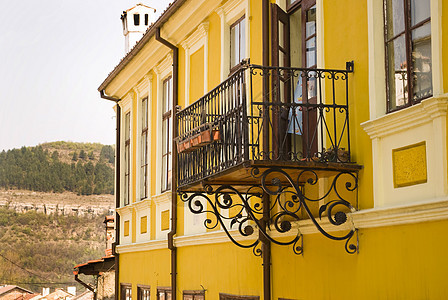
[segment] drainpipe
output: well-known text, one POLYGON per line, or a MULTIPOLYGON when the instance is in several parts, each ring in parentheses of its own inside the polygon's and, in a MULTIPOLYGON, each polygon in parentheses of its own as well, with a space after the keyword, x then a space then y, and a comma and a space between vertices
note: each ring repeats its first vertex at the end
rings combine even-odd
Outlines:
MULTIPOLYGON (((120 122, 121 116, 121 108, 118 103, 121 99, 116 98, 109 96, 105 94, 104 90, 100 90, 100 97, 107 100, 113 101, 117 104, 116 115, 116 144, 115 155, 116 159, 115 172, 115 203, 116 208, 120 208, 120 154, 121 126, 120 122)), ((119 274, 119 255, 116 251, 116 246, 119 245, 120 233, 120 217, 118 213, 116 213, 114 223, 115 221, 115 240, 112 246, 112 254, 114 255, 115 267, 115 291, 116 299, 119 299, 118 295, 120 291, 119 274)))
MULTIPOLYGON (((259 238, 262 244, 263 276, 263 296, 264 300, 271 300, 271 246, 270 242, 260 231, 259 238)), ((269 66, 269 11, 270 7, 269 0, 263 0, 262 5, 262 54, 263 66, 269 66)), ((264 193, 262 200, 263 206, 263 217, 261 225, 265 231, 270 218, 270 197, 268 194, 264 193)), ((268 76, 264 76, 263 81, 263 102, 269 102, 269 80, 268 76)), ((263 131, 263 150, 269 149, 269 129, 266 125, 263 131)), ((268 120, 269 116, 269 112, 266 110, 263 112, 265 120, 268 120)))
MULTIPOLYGON (((172 161, 171 184, 171 190, 172 194, 171 201, 171 210, 172 214, 171 221, 171 229, 168 235, 168 247, 171 252, 171 279, 172 299, 177 300, 177 249, 174 244, 174 236, 177 230, 177 190, 176 192, 177 184, 177 147, 172 147, 172 161)), ((173 138, 177 137, 177 121, 176 116, 178 101, 178 48, 171 43, 160 36, 160 27, 156 27, 155 39, 172 50, 173 52, 173 87, 172 120, 173 125, 172 128, 172 136, 173 138)))

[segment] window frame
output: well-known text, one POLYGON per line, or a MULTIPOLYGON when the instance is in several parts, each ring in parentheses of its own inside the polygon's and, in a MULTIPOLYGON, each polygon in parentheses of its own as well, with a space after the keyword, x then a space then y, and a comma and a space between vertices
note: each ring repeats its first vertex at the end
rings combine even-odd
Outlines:
POLYGON ((255 296, 239 295, 235 295, 223 293, 219 293, 219 300, 259 300, 260 298, 260 296, 255 296))
POLYGON ((132 285, 127 283, 121 283, 120 286, 120 300, 132 300, 132 285), (129 290, 129 299, 127 293, 129 290))
POLYGON ((247 40, 246 33, 246 29, 247 23, 245 14, 243 14, 243 15, 231 24, 229 28, 230 46, 229 69, 229 76, 235 72, 241 67, 241 62, 247 57, 242 57, 246 55, 246 46, 247 48, 246 41, 247 40), (235 63, 236 64, 232 66, 232 56, 234 51, 233 50, 233 42, 232 29, 236 27, 237 25, 238 27, 238 31, 239 37, 238 35, 239 46, 238 50, 239 54, 239 62, 235 63), (244 20, 244 30, 241 30, 241 26, 240 25, 244 20), (244 51, 242 51, 242 41, 244 42, 244 51), (242 36, 244 31, 244 40, 242 40, 242 36))
MULTIPOLYGON (((404 30, 396 34, 392 33, 391 38, 388 38, 388 25, 390 21, 388 19, 387 0, 383 0, 383 13, 384 35, 385 62, 386 92, 386 113, 394 112, 414 105, 419 103, 423 100, 433 96, 434 94, 434 88, 432 80, 433 69, 432 62, 432 52, 431 54, 431 83, 432 93, 421 98, 414 100, 414 93, 413 89, 414 85, 413 75, 412 52, 412 31, 422 27, 428 23, 431 23, 431 12, 428 18, 425 19, 412 26, 411 23, 411 4, 410 0, 403 0, 404 18, 404 30), (391 81, 389 69, 390 67, 388 45, 401 37, 403 35, 405 40, 406 72, 406 76, 405 83, 407 84, 406 91, 407 96, 405 99, 406 103, 404 105, 391 108, 391 103, 392 99, 390 99, 391 81)), ((431 30, 429 38, 432 39, 432 33, 431 30)), ((430 5, 432 1, 428 0, 430 5)), ((431 52, 432 50, 432 44, 431 47, 431 52)))
POLYGON ((140 157, 140 200, 146 199, 148 196, 148 136, 149 123, 148 112, 148 97, 144 97, 141 102, 141 109, 142 117, 140 141, 141 150, 140 157), (146 102, 145 107, 143 106, 146 102))
POLYGON ((205 300, 205 291, 203 290, 186 290, 182 292, 184 293, 183 294, 182 299, 185 300, 185 296, 193 296, 193 300, 196 300, 196 296, 202 296, 201 300, 205 300))
POLYGON ((146 285, 137 285, 137 299, 140 300, 146 300, 144 299, 150 300, 150 286, 146 285), (144 294, 145 294, 146 291, 148 294, 149 295, 145 295, 149 298, 145 298, 144 294))
POLYGON ((125 131, 124 138, 124 193, 123 206, 126 206, 130 204, 130 172, 131 174, 130 166, 131 168, 130 162, 131 132, 131 112, 129 111, 124 113, 124 127, 125 131))
POLYGON ((167 107, 168 111, 165 111, 166 101, 170 99, 166 97, 166 91, 170 92, 168 97, 171 97, 170 105, 172 102, 173 90, 172 92, 173 83, 172 76, 170 75, 162 81, 162 127, 161 125, 162 133, 161 135, 162 139, 162 147, 161 156, 162 160, 161 185, 161 191, 162 193, 170 190, 172 184, 170 176, 172 171, 172 164, 170 170, 168 167, 172 158, 172 149, 170 149, 170 139, 172 144, 172 133, 171 135, 172 128, 168 125, 170 125, 170 118, 173 122, 172 115, 172 107, 167 107), (164 136, 165 132, 163 126, 164 122, 167 122, 166 135, 168 136, 164 136), (163 162, 166 157, 166 171, 163 170, 164 167, 163 162), (166 83, 170 83, 168 90, 165 86, 166 83), (166 149, 164 149, 163 144, 164 140, 166 144, 166 149), (165 174, 166 178, 163 178, 165 174))
POLYGON ((164 295, 164 300, 167 300, 167 295, 169 294, 171 300, 172 298, 172 291, 171 287, 158 287, 157 290, 157 300, 160 300, 160 293, 163 293, 164 295))

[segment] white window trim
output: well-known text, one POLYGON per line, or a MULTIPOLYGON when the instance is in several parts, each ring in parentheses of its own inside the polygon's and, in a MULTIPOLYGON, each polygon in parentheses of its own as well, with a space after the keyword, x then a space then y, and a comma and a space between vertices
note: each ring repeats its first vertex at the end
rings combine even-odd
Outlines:
POLYGON ((136 115, 138 131, 137 136, 137 143, 138 145, 136 150, 138 166, 137 178, 136 187, 137 194, 136 200, 137 202, 143 200, 140 194, 140 187, 141 175, 140 171, 141 167, 141 158, 142 154, 141 149, 141 130, 142 132, 141 104, 144 99, 147 98, 148 112, 147 110, 148 126, 147 151, 148 165, 147 179, 146 184, 147 196, 145 199, 149 198, 151 194, 150 187, 151 178, 150 165, 151 145, 152 147, 151 138, 151 125, 150 121, 151 111, 151 104, 152 83, 153 77, 151 73, 145 75, 143 79, 137 86, 134 91, 137 95, 138 102, 136 115))
MULTIPOLYGON (((157 79, 157 113, 156 111, 157 127, 156 132, 157 142, 156 157, 157 155, 156 164, 156 190, 153 194, 157 195, 161 194, 162 184, 161 178, 162 170, 162 122, 162 118, 163 84, 164 80, 168 78, 172 73, 172 69, 173 59, 171 51, 154 69, 157 79)), ((167 191, 163 192, 166 193, 167 191)))
POLYGON ((180 44, 185 51, 185 106, 187 106, 196 100, 194 99, 190 100, 190 63, 191 55, 198 51, 202 47, 204 47, 204 95, 208 90, 208 56, 209 58, 208 49, 208 41, 209 23, 205 22, 201 23, 193 33, 180 44))
POLYGON ((239 0, 230 0, 220 7, 215 10, 220 17, 221 21, 221 82, 225 80, 228 76, 230 71, 230 26, 244 15, 246 20, 245 28, 246 34, 246 49, 245 58, 250 58, 250 20, 251 18, 249 12, 250 12, 249 1, 239 0))
MULTIPOLYGON (((120 117, 121 128, 123 129, 121 133, 121 139, 120 143, 122 147, 121 148, 122 150, 120 154, 120 182, 122 183, 120 187, 120 207, 123 207, 125 202, 125 194, 124 194, 126 182, 125 181, 125 171, 126 167, 124 163, 125 161, 125 117, 127 113, 130 113, 130 137, 131 141, 130 146, 130 154, 132 154, 133 147, 132 140, 132 124, 133 112, 131 108, 132 104, 132 100, 134 97, 134 92, 130 91, 119 103, 122 113, 120 117)), ((129 191, 130 195, 129 200, 130 200, 128 205, 132 204, 132 184, 133 184, 131 175, 133 171, 132 163, 130 163, 130 168, 129 173, 130 171, 129 191)), ((128 158, 131 159, 131 157, 128 158)))

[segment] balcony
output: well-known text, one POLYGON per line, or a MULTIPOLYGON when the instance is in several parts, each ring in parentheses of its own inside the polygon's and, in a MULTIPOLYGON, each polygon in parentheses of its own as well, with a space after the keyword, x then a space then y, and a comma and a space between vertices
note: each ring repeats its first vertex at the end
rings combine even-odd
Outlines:
POLYGON ((243 190, 248 186, 257 184, 257 175, 270 168, 277 167, 282 169, 292 178, 305 182, 314 176, 323 177, 330 177, 342 172, 356 172, 362 167, 351 161, 349 114, 349 77, 353 70, 353 64, 348 62, 345 70, 272 67, 242 63, 241 68, 218 86, 189 106, 177 113, 178 135, 176 139, 178 154, 178 187, 180 191, 192 192, 204 190, 205 186, 231 185, 237 189, 243 190))

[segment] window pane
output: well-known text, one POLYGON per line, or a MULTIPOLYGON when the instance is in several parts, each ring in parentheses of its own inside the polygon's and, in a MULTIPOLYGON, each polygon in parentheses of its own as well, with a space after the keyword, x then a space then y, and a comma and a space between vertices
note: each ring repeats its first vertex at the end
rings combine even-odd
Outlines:
POLYGON ((134 24, 135 26, 139 26, 140 22, 140 16, 139 14, 135 14, 133 15, 134 19, 134 24))
POLYGON ((238 40, 238 31, 239 23, 231 28, 231 67, 233 67, 237 64, 238 60, 239 38, 238 40))
POLYGON ((417 24, 430 17, 430 0, 410 0, 411 10, 411 26, 413 26, 417 24))
POLYGON ((168 291, 166 293, 166 300, 171 300, 171 293, 172 292, 168 291))
POLYGON ((387 44, 388 59, 389 101, 389 109, 392 110, 396 108, 404 105, 408 103, 407 86, 407 67, 406 58, 405 39, 404 35, 402 35, 391 42, 387 44))
POLYGON ((412 31, 412 61, 413 83, 413 99, 417 101, 432 95, 432 73, 431 50, 431 35, 430 37, 431 24, 428 23, 412 31))
POLYGON ((306 38, 307 38, 316 33, 316 5, 315 5, 309 9, 306 13, 307 14, 306 18, 306 38))
POLYGON ((239 59, 238 63, 244 59, 246 55, 245 56, 246 51, 245 49, 246 44, 245 29, 245 19, 242 19, 240 23, 240 39, 239 43, 240 45, 240 50, 239 59))
POLYGON ((168 189, 167 184, 167 156, 164 156, 162 159, 162 191, 166 191, 168 189))
MULTIPOLYGON (((386 14, 387 26, 387 38, 389 39, 405 31, 404 12, 404 0, 386 0, 386 8, 387 16, 386 14)), ((419 1, 421 0, 416 0, 419 1)))
POLYGON ((316 37, 314 37, 306 41, 306 67, 311 67, 315 65, 316 65, 316 37))
POLYGON ((142 115, 141 119, 142 121, 142 129, 147 127, 148 125, 148 114, 147 103, 148 103, 147 99, 144 99, 142 102, 142 111, 141 109, 142 115))
POLYGON ((193 295, 184 295, 183 299, 186 300, 193 300, 193 295))
POLYGON ((169 137, 168 127, 168 123, 169 119, 164 119, 162 123, 162 155, 166 154, 168 152, 167 145, 167 141, 169 137))

